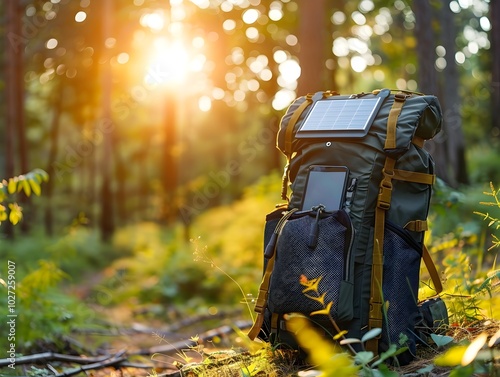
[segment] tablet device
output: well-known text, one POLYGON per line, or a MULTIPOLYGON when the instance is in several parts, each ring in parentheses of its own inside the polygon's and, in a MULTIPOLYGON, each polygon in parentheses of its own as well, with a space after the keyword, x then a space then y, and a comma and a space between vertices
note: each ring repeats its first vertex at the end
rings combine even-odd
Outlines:
POLYGON ((346 166, 326 166, 312 165, 309 169, 306 182, 306 186, 303 198, 301 210, 305 211, 309 210, 313 207, 322 204, 326 211, 334 211, 343 208, 349 170, 346 166))

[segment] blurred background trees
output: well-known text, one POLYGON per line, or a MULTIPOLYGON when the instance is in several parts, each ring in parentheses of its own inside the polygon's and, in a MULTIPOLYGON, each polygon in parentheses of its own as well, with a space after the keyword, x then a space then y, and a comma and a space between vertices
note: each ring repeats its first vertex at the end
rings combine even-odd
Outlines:
MULTIPOLYGON (((498 173, 486 165, 478 172, 477 151, 498 156, 499 124, 495 115, 499 100, 498 5, 482 0, 345 2, 334 0, 278 0, 272 1, 250 0, 133 0, 9 0, 0 4, 2 38, 2 99, 0 176, 6 178, 40 167, 51 175, 42 198, 35 198, 26 225, 43 223, 46 234, 59 234, 76 219, 100 230, 103 239, 108 241, 117 227, 147 219, 169 225, 181 220, 187 230, 195 217, 213 206, 230 203, 261 176, 282 169, 283 160, 274 147, 276 126, 285 109, 295 97, 315 90, 333 89, 345 94, 385 87, 438 94, 445 114, 444 133, 427 145, 437 162, 439 176, 453 187, 498 178, 498 173)), ((14 230, 4 225, 1 230, 12 237, 14 230)))

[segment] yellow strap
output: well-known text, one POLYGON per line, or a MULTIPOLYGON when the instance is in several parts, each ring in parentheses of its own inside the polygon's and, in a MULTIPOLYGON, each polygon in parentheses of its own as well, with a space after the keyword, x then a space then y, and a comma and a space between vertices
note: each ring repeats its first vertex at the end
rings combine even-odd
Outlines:
POLYGON ((287 193, 288 187, 289 175, 290 163, 290 159, 287 159, 287 162, 284 168, 282 179, 282 186, 281 195, 281 199, 284 200, 288 201, 287 193))
MULTIPOLYGON (((394 168, 396 161, 388 157, 385 161, 384 167, 382 172, 383 176, 379 189, 379 193, 375 213, 374 237, 372 265, 371 287, 369 316, 368 325, 368 329, 378 328, 382 328, 383 322, 382 306, 383 306, 382 288, 383 274, 383 249, 384 239, 385 217, 386 212, 390 207, 392 192, 392 179, 394 175, 394 168)), ((367 350, 372 351, 375 355, 378 354, 378 337, 367 342, 367 350)))
POLYGON ((406 170, 394 169, 394 175, 393 179, 410 182, 417 183, 432 185, 435 183, 436 177, 434 174, 420 173, 406 170))
POLYGON ((412 220, 414 221, 409 221, 404 227, 404 229, 415 232, 424 232, 428 230, 428 224, 426 220, 412 220))
POLYGON ((396 149, 396 135, 397 121, 402 109, 408 95, 401 93, 397 93, 394 97, 394 101, 389 114, 387 125, 387 134, 384 149, 396 149))
POLYGON ((257 317, 252 327, 247 334, 250 339, 253 340, 256 338, 259 333, 264 321, 265 310, 267 306, 268 292, 269 288, 270 280, 274 266, 275 252, 274 252, 271 258, 268 260, 265 272, 259 289, 259 294, 255 306, 254 310, 257 314, 257 317))
POLYGON ((443 290, 443 288, 440 277, 435 265, 429 252, 426 246, 424 244, 422 257, 430 276, 433 283, 436 294, 440 294, 443 290))
POLYGON ((294 131, 295 126, 299 118, 303 112, 311 103, 313 94, 309 92, 306 96, 304 101, 294 112, 291 117, 286 129, 285 136, 285 154, 289 160, 292 154, 292 147, 294 131))

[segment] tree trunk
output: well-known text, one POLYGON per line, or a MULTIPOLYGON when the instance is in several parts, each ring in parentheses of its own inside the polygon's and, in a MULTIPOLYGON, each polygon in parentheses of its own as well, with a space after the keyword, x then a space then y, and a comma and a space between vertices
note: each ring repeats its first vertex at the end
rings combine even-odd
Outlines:
MULTIPOLYGON (((127 169, 127 165, 120 154, 120 151, 118 147, 119 143, 119 137, 113 138, 114 143, 113 153, 114 151, 114 159, 116 163, 115 175, 117 184, 116 201, 117 213, 119 221, 119 224, 125 224, 127 220, 128 216, 127 205, 127 177, 128 173, 127 169)), ((115 130, 115 134, 119 131, 115 130)))
POLYGON ((330 89, 325 87, 326 81, 326 71, 325 63, 326 59, 325 46, 330 28, 325 22, 327 13, 326 0, 298 0, 299 10, 299 24, 298 37, 300 46, 299 59, 301 70, 301 74, 298 82, 297 95, 303 95, 325 89, 330 89))
POLYGON ((449 183, 455 187, 459 184, 468 184, 468 179, 465 154, 465 139, 462 127, 462 118, 460 113, 461 105, 461 101, 459 93, 459 76, 455 60, 456 46, 455 42, 457 35, 454 15, 449 6, 450 0, 444 2, 440 10, 442 42, 446 52, 446 67, 443 72, 443 78, 441 96, 441 101, 443 108, 443 117, 444 127, 447 137, 446 143, 447 149, 447 157, 449 168, 449 183))
POLYGON ((44 223, 45 227, 45 231, 47 235, 52 236, 54 233, 53 206, 52 197, 53 199, 55 176, 55 165, 58 153, 59 146, 58 144, 60 124, 62 101, 62 96, 57 95, 55 101, 53 112, 52 122, 50 132, 50 143, 48 160, 47 165, 47 172, 50 178, 45 185, 45 195, 44 195, 46 203, 44 223))
MULTIPOLYGON (((12 43, 12 38, 20 35, 21 19, 19 4, 17 0, 8 0, 6 6, 7 21, 6 40, 6 49, 5 53, 6 61, 5 79, 6 91, 6 116, 5 149, 5 174, 7 179, 15 176, 16 135, 15 131, 22 121, 22 104, 18 101, 22 96, 22 91, 18 80, 22 57, 22 52, 19 45, 12 43)), ((14 229, 11 222, 7 221, 2 224, 2 229, 6 237, 10 239, 14 239, 14 229)))
POLYGON ((101 47, 103 50, 102 78, 102 86, 103 90, 102 97, 102 115, 100 130, 103 136, 103 148, 102 159, 100 164, 102 176, 100 225, 101 233, 101 237, 104 242, 108 242, 110 240, 114 230, 113 211, 113 194, 111 189, 112 179, 112 160, 113 154, 112 135, 111 135, 114 125, 111 112, 111 101, 112 83, 111 76, 112 72, 110 63, 111 57, 111 53, 109 49, 104 46, 106 39, 112 37, 113 0, 102 0, 103 34, 102 43, 101 47))
POLYGON ((498 115, 498 107, 500 103, 500 5, 498 0, 494 0, 489 2, 490 10, 490 19, 492 27, 490 33, 492 57, 491 67, 492 71, 491 105, 492 129, 492 134, 496 139, 500 138, 500 118, 498 115))
MULTIPOLYGON (((177 219, 179 211, 176 194, 179 182, 177 150, 178 140, 177 124, 178 116, 177 108, 178 104, 176 91, 168 87, 164 106, 165 112, 164 135, 163 168, 162 175, 164 194, 162 219, 166 224, 170 224, 177 219)), ((171 18, 172 9, 170 3, 167 1, 167 12, 171 18)))
MULTIPOLYGON (((438 87, 437 74, 434 66, 435 62, 435 36, 432 26, 433 12, 429 1, 413 0, 412 7, 416 20, 416 26, 415 33, 417 41, 417 48, 416 48, 419 72, 418 77, 418 88, 420 92, 431 94, 438 95, 438 87)), ((426 142, 426 148, 433 156, 436 163, 436 172, 437 176, 447 182, 449 182, 447 154, 447 131, 444 126, 442 131, 432 140, 426 142)))
POLYGON ((177 140, 177 120, 176 109, 177 105, 175 93, 173 91, 169 91, 167 95, 165 106, 164 143, 163 179, 164 197, 164 206, 163 213, 164 221, 169 224, 176 220, 178 209, 176 196, 176 192, 178 184, 178 174, 176 150, 177 140))
MULTIPOLYGON (((16 93, 17 97, 16 100, 18 108, 17 134, 18 140, 18 150, 20 166, 20 171, 22 174, 27 173, 30 169, 28 159, 28 149, 26 135, 26 129, 24 111, 25 98, 24 87, 24 51, 22 48, 18 48, 16 52, 17 57, 16 62, 16 74, 15 79, 17 88, 16 93)), ((21 25, 22 21, 23 7, 19 1, 16 11, 17 15, 15 22, 16 33, 22 35, 21 25)), ((28 209, 33 210, 30 198, 23 193, 19 198, 19 203, 26 212, 28 209)), ((28 234, 30 227, 30 220, 33 216, 25 216, 20 224, 20 229, 23 234, 28 234)))

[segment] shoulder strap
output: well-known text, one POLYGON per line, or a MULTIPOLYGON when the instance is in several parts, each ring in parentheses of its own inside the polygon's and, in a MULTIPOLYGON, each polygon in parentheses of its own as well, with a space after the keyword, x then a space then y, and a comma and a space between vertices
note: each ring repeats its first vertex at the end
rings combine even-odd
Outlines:
MULTIPOLYGON (((380 184, 379 193, 375 213, 374 236, 372 263, 370 303, 369 310, 368 329, 378 328, 382 328, 383 322, 383 315, 382 311, 383 301, 382 292, 383 270, 383 248, 384 240, 385 218, 386 212, 390 207, 392 192, 392 179, 395 162, 394 159, 387 157, 383 169, 383 178, 380 184)), ((372 351, 376 356, 378 353, 378 338, 374 338, 366 342, 367 351, 372 351)))
POLYGON ((313 101, 313 93, 308 93, 305 97, 304 101, 294 112, 291 117, 286 129, 285 136, 285 154, 288 160, 290 159, 293 152, 292 144, 293 142, 294 129, 297 122, 300 117, 304 111, 313 101))
MULTIPOLYGON (((383 301, 382 292, 383 270, 383 253, 384 237, 385 219, 386 211, 390 208, 392 193, 394 173, 396 161, 390 157, 386 157, 382 173, 382 179, 379 186, 379 193, 375 210, 374 241, 372 253, 372 262, 371 287, 368 326, 368 330, 375 328, 382 328, 383 324, 383 315, 382 311, 383 301)), ((396 145, 396 139, 397 121, 405 102, 409 95, 400 92, 395 95, 393 104, 389 114, 387 125, 387 134, 384 149, 394 149, 396 145)), ((378 353, 378 337, 367 341, 367 350, 372 351, 376 356, 378 353)))
POLYGON ((289 177, 290 164, 293 152, 293 143, 294 129, 297 122, 300 117, 304 111, 313 101, 313 92, 306 95, 304 102, 294 111, 291 118, 289 122, 286 127, 285 136, 285 148, 284 153, 287 159, 287 162, 283 172, 282 183, 281 200, 288 200, 287 193, 289 177))

